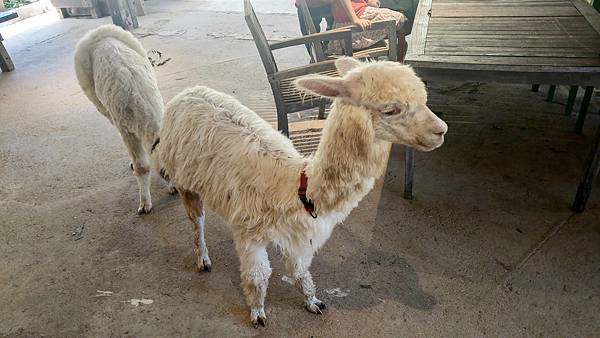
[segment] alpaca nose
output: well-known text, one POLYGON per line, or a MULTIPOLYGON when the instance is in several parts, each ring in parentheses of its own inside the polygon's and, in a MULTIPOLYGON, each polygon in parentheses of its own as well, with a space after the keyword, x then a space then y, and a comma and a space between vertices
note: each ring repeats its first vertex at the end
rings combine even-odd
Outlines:
POLYGON ((437 124, 432 132, 437 135, 441 137, 445 135, 448 129, 447 125, 445 122, 441 121, 441 123, 437 124))

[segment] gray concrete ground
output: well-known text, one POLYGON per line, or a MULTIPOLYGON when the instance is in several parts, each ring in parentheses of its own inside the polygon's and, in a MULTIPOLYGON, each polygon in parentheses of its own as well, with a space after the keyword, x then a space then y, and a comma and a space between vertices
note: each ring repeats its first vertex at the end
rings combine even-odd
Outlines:
MULTIPOLYGON (((238 276, 238 266, 227 224, 208 210, 207 239, 213 261, 213 273, 195 273, 188 221, 177 197, 169 196, 157 178, 152 189, 155 208, 151 215, 135 216, 137 202, 136 183, 128 168, 129 159, 116 130, 98 113, 78 88, 72 67, 72 47, 86 31, 111 19, 71 19, 48 22, 38 19, 0 28, 17 70, 0 76, 0 335, 13 336, 441 336, 599 336, 600 329, 600 187, 598 183, 585 214, 572 214, 569 209, 594 130, 600 121, 597 115, 589 117, 583 137, 573 133, 574 118, 562 116, 564 105, 544 102, 543 93, 533 93, 525 86, 448 83, 430 83, 431 107, 449 122, 450 130, 444 147, 432 153, 418 154, 414 201, 402 200, 403 148, 395 146, 385 177, 335 233, 315 259, 312 270, 320 296, 330 307, 322 317, 304 311, 301 296, 281 280, 283 269, 279 253, 270 250, 274 269, 267 299, 268 327, 257 330, 250 327, 238 276), (153 299, 153 304, 133 306, 129 299, 153 299), (108 297, 96 297, 98 290, 114 292, 108 297)), ((135 32, 146 48, 160 50, 170 61, 156 70, 165 101, 188 85, 203 84, 235 95, 251 106, 269 107, 272 103, 266 78, 236 1, 167 1, 147 0, 148 15, 140 19, 142 27, 135 32)), ((298 35, 297 21, 290 6, 258 0, 257 7, 266 32, 273 39, 298 35)), ((308 60, 302 47, 278 56, 284 65, 303 64, 308 60)))

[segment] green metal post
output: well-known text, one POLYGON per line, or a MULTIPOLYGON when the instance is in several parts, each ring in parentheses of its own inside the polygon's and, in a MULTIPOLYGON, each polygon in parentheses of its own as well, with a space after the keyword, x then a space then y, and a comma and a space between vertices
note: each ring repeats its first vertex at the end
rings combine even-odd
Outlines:
POLYGON ((585 88, 585 91, 581 106, 576 123, 575 132, 579 134, 581 134, 587 113, 593 92, 594 91, 594 87, 593 86, 589 86, 585 88))
POLYGON ((565 116, 571 116, 575 102, 576 96, 577 96, 578 86, 574 85, 576 86, 571 86, 569 93, 565 110, 565 116))

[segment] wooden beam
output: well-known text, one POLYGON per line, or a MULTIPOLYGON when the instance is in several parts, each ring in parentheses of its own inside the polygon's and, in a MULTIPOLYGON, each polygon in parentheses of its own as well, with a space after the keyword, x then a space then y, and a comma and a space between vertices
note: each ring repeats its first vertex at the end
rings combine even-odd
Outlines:
POLYGON ((411 43, 409 47, 407 54, 421 55, 425 53, 425 47, 431 10, 432 0, 421 0, 418 5, 412 30, 411 43))
POLYGON ((1 41, 3 40, 1 34, 0 36, 0 69, 4 72, 9 72, 13 70, 14 70, 14 65, 9 55, 2 42, 1 41))
POLYGON ((139 26, 135 9, 131 0, 108 0, 110 10, 112 19, 114 24, 126 30, 129 30, 133 28, 138 28, 139 26))

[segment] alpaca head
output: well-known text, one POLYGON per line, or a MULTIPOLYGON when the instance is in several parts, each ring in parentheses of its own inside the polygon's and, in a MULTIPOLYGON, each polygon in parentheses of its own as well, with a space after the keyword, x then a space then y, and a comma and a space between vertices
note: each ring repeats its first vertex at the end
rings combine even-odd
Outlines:
POLYGON ((427 106, 427 93, 424 84, 410 67, 394 62, 360 62, 352 58, 341 58, 334 63, 341 77, 331 77, 319 75, 308 75, 297 80, 296 85, 301 89, 316 95, 335 99, 336 104, 344 104, 353 106, 371 116, 376 137, 386 141, 408 145, 422 151, 430 151, 442 145, 447 128, 446 123, 436 116, 427 106))

